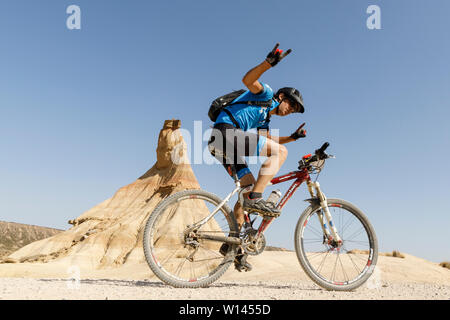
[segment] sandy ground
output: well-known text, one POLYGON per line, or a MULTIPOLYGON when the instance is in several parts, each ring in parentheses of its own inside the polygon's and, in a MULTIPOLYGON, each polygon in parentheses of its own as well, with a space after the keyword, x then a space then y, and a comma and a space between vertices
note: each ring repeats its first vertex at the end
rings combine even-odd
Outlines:
POLYGON ((375 273, 364 285, 352 292, 334 292, 323 290, 312 282, 305 274, 298 263, 295 252, 266 252, 259 256, 249 258, 254 267, 252 272, 240 273, 231 268, 217 281, 208 288, 192 289, 178 289, 165 285, 155 277, 145 263, 104 270, 84 270, 76 266, 68 266, 53 264, 0 264, 0 299, 136 299, 165 300, 196 299, 220 300, 237 299, 262 300, 281 300, 326 299, 341 300, 356 299, 360 300, 391 299, 450 300, 450 270, 441 267, 437 264, 407 254, 405 259, 380 256, 375 273), (80 278, 80 281, 71 280, 72 277, 80 278))
POLYGON ((450 300, 450 286, 431 284, 419 284, 385 283, 379 288, 372 288, 362 287, 353 292, 330 292, 322 290, 310 282, 300 281, 276 281, 272 280, 262 281, 218 281, 209 288, 189 289, 177 289, 166 286, 157 281, 139 280, 84 279, 76 286, 63 279, 37 279, 15 278, 5 278, 0 281, 0 295, 2 299, 97 299, 122 300, 131 299, 168 300, 183 300, 187 299, 200 300, 226 300, 230 299, 261 300, 329 300, 347 300, 351 299, 362 300, 398 299, 443 300, 450 300))

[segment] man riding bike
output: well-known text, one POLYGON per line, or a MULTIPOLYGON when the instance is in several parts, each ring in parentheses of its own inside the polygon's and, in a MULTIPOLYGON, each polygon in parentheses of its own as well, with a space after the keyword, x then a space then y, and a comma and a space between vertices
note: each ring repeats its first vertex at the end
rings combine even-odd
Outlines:
MULTIPOLYGON (((274 66, 293 50, 288 50, 284 53, 278 47, 278 42, 274 48, 267 56, 264 61, 246 73, 242 80, 248 90, 235 99, 231 105, 222 110, 215 121, 212 134, 208 143, 209 151, 223 164, 230 176, 234 169, 243 187, 249 187, 244 193, 243 207, 238 200, 233 209, 240 230, 244 222, 244 211, 255 211, 267 216, 278 217, 281 212, 271 203, 267 203, 262 197, 265 188, 279 170, 287 157, 287 150, 284 144, 306 136, 306 130, 301 126, 289 136, 277 137, 269 134, 269 124, 271 115, 284 116, 293 113, 303 113, 304 109, 302 96, 297 89, 288 87, 279 89, 275 95, 269 85, 257 81, 263 73, 274 66), (256 181, 245 161, 245 157, 254 155, 255 151, 259 155, 267 157, 260 170, 256 181), (270 106, 263 107, 253 104, 245 103, 249 101, 264 104, 271 100, 270 106), (257 133, 249 131, 251 129, 257 129, 257 133)), ((246 260, 246 255, 239 251, 235 261, 236 268, 240 271, 251 271, 251 266, 246 260)), ((219 251, 225 255, 230 247, 225 243, 219 251)))

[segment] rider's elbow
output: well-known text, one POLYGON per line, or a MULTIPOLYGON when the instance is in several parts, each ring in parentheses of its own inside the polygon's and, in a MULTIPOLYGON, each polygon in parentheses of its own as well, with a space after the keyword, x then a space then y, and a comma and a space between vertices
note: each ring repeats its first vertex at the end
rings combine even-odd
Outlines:
POLYGON ((251 83, 250 82, 247 78, 247 76, 245 76, 242 78, 242 82, 248 89, 248 87, 251 83))

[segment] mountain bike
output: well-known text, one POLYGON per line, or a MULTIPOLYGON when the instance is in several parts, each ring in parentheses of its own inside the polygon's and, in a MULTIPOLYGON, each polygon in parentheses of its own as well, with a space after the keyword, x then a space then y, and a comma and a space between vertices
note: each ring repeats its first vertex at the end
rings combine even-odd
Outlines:
MULTIPOLYGON (((242 205, 244 192, 249 192, 248 188, 242 188, 235 172, 232 172, 237 187, 223 199, 209 192, 198 189, 181 191, 169 196, 159 203, 150 216, 145 226, 143 241, 144 252, 148 265, 158 278, 171 286, 192 288, 208 286, 222 276, 234 260, 239 249, 249 255, 260 255, 267 245, 264 233, 275 218, 258 213, 244 211, 245 221, 241 232, 232 211, 226 204, 237 192, 242 205), (228 243, 228 251, 224 254, 219 253, 219 249, 223 243, 228 243)), ((328 199, 322 191, 316 177, 314 182, 311 175, 320 173, 328 159, 335 157, 324 152, 329 145, 328 141, 312 155, 308 154, 299 161, 298 170, 273 178, 270 184, 275 185, 286 181, 295 180, 276 206, 281 210, 304 181, 312 198, 304 200, 310 204, 301 214, 296 225, 294 239, 296 255, 303 270, 318 285, 328 290, 347 291, 353 290, 364 284, 374 271, 378 255, 378 245, 375 231, 365 214, 350 202, 339 199, 328 199)), ((222 183, 218 178, 217 183, 222 183)))

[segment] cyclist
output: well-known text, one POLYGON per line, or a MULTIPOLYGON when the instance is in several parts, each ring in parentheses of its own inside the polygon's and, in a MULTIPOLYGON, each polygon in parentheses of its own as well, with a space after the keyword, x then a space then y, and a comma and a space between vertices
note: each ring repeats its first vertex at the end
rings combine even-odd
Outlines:
MULTIPOLYGON (((283 116, 293 113, 303 113, 304 109, 302 96, 297 89, 288 87, 279 89, 275 95, 269 85, 262 83, 258 80, 264 72, 273 67, 293 50, 288 50, 284 53, 278 47, 278 42, 274 48, 267 56, 264 61, 246 73, 242 80, 248 90, 233 101, 233 105, 227 107, 220 113, 215 122, 211 137, 208 143, 209 150, 224 166, 231 176, 233 167, 243 187, 249 187, 244 194, 243 207, 238 200, 234 207, 234 213, 240 230, 244 222, 244 211, 256 211, 264 215, 275 217, 280 216, 280 210, 270 203, 266 203, 262 196, 265 188, 287 158, 287 150, 284 144, 306 136, 306 130, 301 126, 289 136, 277 137, 269 134, 269 127, 270 117, 274 115, 283 116), (245 161, 245 156, 252 156, 255 152, 259 155, 267 157, 260 170, 256 181, 245 161), (271 100, 270 105, 265 107, 254 105, 235 103, 241 101, 267 102, 271 100), (257 128, 257 132, 248 131, 257 128)), ((234 264, 239 271, 245 270, 250 271, 252 266, 246 261, 246 257, 240 249, 234 264)), ((220 252, 225 255, 228 250, 228 243, 221 246, 220 252)))

